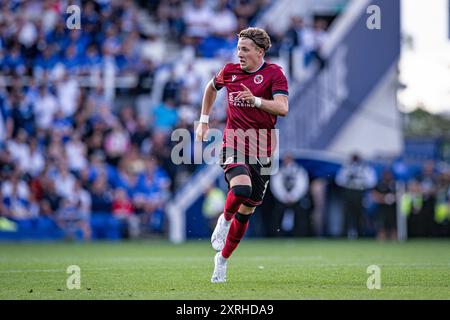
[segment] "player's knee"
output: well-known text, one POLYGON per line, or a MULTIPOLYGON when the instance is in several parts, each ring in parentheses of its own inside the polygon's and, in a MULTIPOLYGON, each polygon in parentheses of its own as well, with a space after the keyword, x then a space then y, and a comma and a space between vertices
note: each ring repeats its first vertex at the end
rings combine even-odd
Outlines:
POLYGON ((241 205, 238 212, 239 212, 245 215, 249 215, 253 214, 256 208, 257 207, 252 206, 248 206, 248 205, 241 204, 241 205))
POLYGON ((235 196, 237 196, 245 198, 250 198, 250 197, 252 193, 252 187, 249 185, 236 185, 231 188, 231 190, 235 196))

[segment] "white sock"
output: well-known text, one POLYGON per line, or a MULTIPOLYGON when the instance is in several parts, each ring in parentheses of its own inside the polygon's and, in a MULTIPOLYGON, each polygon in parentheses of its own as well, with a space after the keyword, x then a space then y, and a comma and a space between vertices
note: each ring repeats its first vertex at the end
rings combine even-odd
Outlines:
POLYGON ((220 259, 218 259, 221 264, 225 264, 227 262, 227 258, 223 257, 221 253, 220 252, 219 258, 220 259))

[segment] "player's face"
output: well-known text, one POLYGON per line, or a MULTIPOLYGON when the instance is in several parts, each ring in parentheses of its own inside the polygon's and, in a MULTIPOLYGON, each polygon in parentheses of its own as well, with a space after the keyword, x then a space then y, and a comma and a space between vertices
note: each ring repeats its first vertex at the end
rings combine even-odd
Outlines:
POLYGON ((245 38, 240 38, 238 42, 237 49, 237 53, 239 60, 240 65, 243 70, 250 72, 257 69, 261 65, 263 57, 264 50, 256 45, 251 39, 245 38))

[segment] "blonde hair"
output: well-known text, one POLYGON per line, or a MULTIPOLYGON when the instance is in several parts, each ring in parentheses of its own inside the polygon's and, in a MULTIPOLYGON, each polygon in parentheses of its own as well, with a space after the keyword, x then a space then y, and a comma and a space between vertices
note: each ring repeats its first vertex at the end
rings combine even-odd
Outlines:
POLYGON ((269 36, 267 32, 263 29, 255 27, 249 27, 239 32, 238 37, 240 38, 244 38, 244 37, 252 40, 255 44, 257 46, 261 48, 266 52, 270 49, 271 45, 271 41, 269 36))

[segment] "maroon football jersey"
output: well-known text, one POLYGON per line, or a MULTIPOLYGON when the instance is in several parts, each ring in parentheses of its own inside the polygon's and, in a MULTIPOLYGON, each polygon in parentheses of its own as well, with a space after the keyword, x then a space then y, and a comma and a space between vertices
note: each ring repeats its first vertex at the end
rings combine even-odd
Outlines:
POLYGON ((268 100, 272 100, 275 95, 280 94, 288 96, 288 83, 281 67, 275 64, 264 62, 260 68, 256 71, 251 73, 243 70, 239 64, 226 64, 214 78, 213 83, 217 91, 226 86, 227 92, 228 105, 227 112, 227 122, 223 137, 223 146, 233 148, 245 153, 245 155, 255 156, 265 156, 270 157, 277 143, 274 129, 278 117, 258 108, 242 100, 235 100, 236 95, 243 90, 241 83, 245 85, 252 93, 256 97, 268 100))

